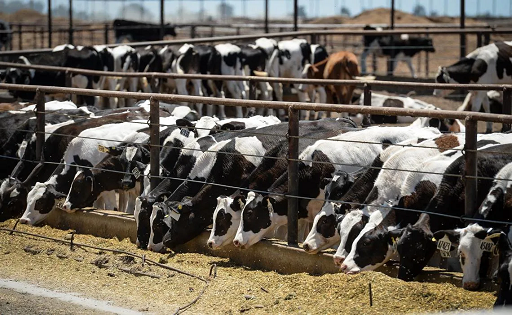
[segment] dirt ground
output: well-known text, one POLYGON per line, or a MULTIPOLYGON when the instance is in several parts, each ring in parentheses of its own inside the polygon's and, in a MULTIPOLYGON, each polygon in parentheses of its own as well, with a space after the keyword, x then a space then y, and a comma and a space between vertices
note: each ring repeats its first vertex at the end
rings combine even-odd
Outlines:
MULTIPOLYGON (((245 312, 250 314, 293 313, 323 314, 328 313, 355 314, 385 314, 433 312, 454 310, 485 309, 492 307, 496 296, 488 292, 470 292, 450 284, 406 282, 386 276, 378 272, 367 272, 354 276, 335 274, 316 276, 306 274, 282 275, 275 272, 262 271, 234 265, 227 259, 192 253, 176 253, 161 254, 138 250, 127 240, 105 239, 84 235, 75 235, 75 242, 131 252, 196 275, 207 278, 212 265, 217 265, 217 277, 211 280, 203 296, 187 311, 191 313, 228 314, 245 312), (372 282, 373 306, 369 307, 368 282, 372 282)), ((140 259, 131 260, 124 255, 89 249, 76 248, 73 252, 68 246, 28 236, 12 235, 2 231, 0 235, 0 278, 24 281, 50 289, 78 293, 86 297, 103 300, 110 300, 115 305, 141 312, 168 314, 196 298, 204 286, 203 282, 178 273, 147 265, 142 267, 140 259), (120 269, 142 272, 150 276, 136 276, 120 269)), ((18 230, 31 232, 64 239, 69 232, 46 227, 19 226, 18 230)), ((14 226, 14 219, 0 224, 4 228, 14 226)))

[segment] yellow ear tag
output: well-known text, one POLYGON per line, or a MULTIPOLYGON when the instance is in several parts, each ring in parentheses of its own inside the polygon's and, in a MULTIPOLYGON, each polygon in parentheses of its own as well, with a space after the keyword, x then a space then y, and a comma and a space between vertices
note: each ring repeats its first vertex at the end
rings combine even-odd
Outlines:
POLYGON ((169 216, 170 215, 165 215, 164 218, 168 218, 169 216))
POLYGON ((433 242, 437 242, 437 241, 434 236, 432 239, 433 242))
POLYGON ((182 205, 180 205, 182 204, 178 205, 178 210, 182 210, 182 205))

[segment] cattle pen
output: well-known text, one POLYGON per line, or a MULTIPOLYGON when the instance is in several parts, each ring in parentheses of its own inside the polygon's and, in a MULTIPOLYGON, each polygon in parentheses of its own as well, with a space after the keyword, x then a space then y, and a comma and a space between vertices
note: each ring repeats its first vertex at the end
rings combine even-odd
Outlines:
MULTIPOLYGON (((234 184, 181 178, 160 174, 160 153, 164 148, 181 149, 168 144, 162 144, 160 132, 165 127, 183 127, 183 125, 162 123, 161 103, 222 105, 232 108, 281 110, 286 113, 288 123, 285 134, 271 133, 267 135, 287 142, 286 156, 245 155, 246 158, 283 160, 286 164, 287 191, 276 194, 287 198, 287 244, 266 242, 259 247, 242 250, 233 249, 216 251, 207 248, 205 232, 177 250, 185 252, 209 254, 230 259, 222 262, 229 266, 233 262, 256 269, 276 271, 280 274, 293 274, 307 273, 317 275, 339 272, 339 268, 332 264, 332 254, 306 255, 299 247, 299 205, 303 202, 329 202, 328 198, 310 197, 300 194, 307 188, 299 179, 302 165, 307 163, 320 164, 329 162, 300 156, 299 141, 322 139, 303 135, 301 127, 301 112, 324 112, 343 115, 358 114, 366 118, 370 115, 427 118, 437 119, 439 126, 448 120, 462 120, 465 124, 465 132, 460 136, 465 146, 457 148, 450 147, 456 154, 460 153, 463 161, 462 174, 450 175, 460 180, 464 187, 460 192, 464 199, 464 215, 457 215, 393 206, 395 210, 414 213, 425 213, 429 215, 469 223, 489 223, 506 226, 512 225, 510 221, 494 220, 475 217, 478 207, 479 186, 482 181, 512 181, 508 178, 479 176, 478 161, 482 154, 477 122, 501 123, 503 134, 510 133, 512 122, 512 84, 453 84, 360 80, 295 79, 261 76, 184 74, 153 72, 116 72, 0 62, 0 69, 7 68, 28 69, 64 73, 67 87, 0 83, 0 90, 30 92, 35 93, 34 103, 35 127, 35 159, 14 156, 0 155, 0 159, 21 161, 39 165, 74 166, 68 163, 44 161, 45 138, 52 133, 46 130, 45 121, 49 114, 61 114, 45 110, 45 97, 57 94, 70 98, 77 95, 150 102, 147 122, 136 122, 148 128, 149 174, 141 176, 140 171, 120 171, 84 166, 85 169, 109 172, 113 174, 133 176, 139 183, 148 180, 152 191, 164 180, 184 181, 236 190, 247 188, 234 184), (372 94, 386 88, 429 92, 433 89, 460 91, 499 91, 503 93, 503 114, 492 114, 446 110, 427 110, 372 106, 372 94), (279 102, 257 100, 257 84, 262 82, 287 85, 354 86, 361 90, 364 97, 364 105, 333 104, 283 101, 279 102), (225 81, 245 81, 248 85, 248 100, 158 93, 157 84, 162 79, 175 79, 225 81), (145 78, 152 93, 115 91, 71 88, 72 75, 126 78, 145 78)), ((99 237, 135 240, 136 222, 126 215, 99 209, 88 209, 72 214, 57 210, 45 221, 49 226, 76 230, 66 236, 65 244, 73 250, 75 233, 91 234, 99 237)), ((375 32, 364 31, 314 30, 310 31, 265 34, 273 38, 309 37, 312 43, 319 43, 321 37, 341 35, 397 35, 404 32, 397 30, 375 32)), ((495 34, 512 35, 512 29, 494 29, 479 28, 462 30, 412 30, 409 34, 439 34, 476 35, 479 48, 487 38, 495 34)), ((241 42, 258 38, 262 35, 246 35, 151 42, 133 43, 134 48, 150 45, 175 45, 191 43, 241 42)), ((184 311, 200 299, 214 279, 218 261, 210 259, 211 268, 209 278, 191 276, 205 287, 199 291, 191 286, 186 294, 194 302, 178 308, 177 313, 184 311)), ((381 165, 361 165, 335 161, 332 165, 345 167, 438 175, 445 174, 400 167, 391 169, 381 165)), ((436 271, 426 271, 418 277, 419 281, 461 284, 461 277, 441 275, 436 271)), ((10 60, 21 55, 51 52, 45 49, 0 52, 0 60, 10 60)), ((146 265, 166 265, 167 260, 175 262, 171 254, 167 258, 151 253, 146 265)), ((327 140, 336 144, 381 145, 375 141, 327 140)), ((37 233, 36 229, 13 228, 3 224, 0 230, 11 234, 26 231, 37 233)), ((453 263, 455 250, 451 250, 452 259, 439 258, 430 265, 446 268, 448 259, 453 263)), ((139 276, 157 279, 170 276, 145 271, 137 271, 139 276)), ((408 148, 415 145, 391 143, 382 143, 383 148, 392 147, 408 148)), ((362 207, 392 207, 381 204, 347 202, 362 207)), ((260 303, 244 308, 240 308, 240 312, 263 310, 260 303)), ((394 276, 398 273, 395 267, 384 266, 382 272, 394 276)), ((227 130, 226 133, 255 135, 252 131, 227 130)), ((486 280, 484 290, 494 291, 497 287, 486 280)), ((123 247, 126 256, 133 244, 124 244, 113 245, 123 247)), ((294 309, 279 309, 280 312, 301 312, 301 307, 294 309)), ((510 151, 490 151, 486 153, 512 155, 510 151)), ((145 266, 146 254, 135 255, 145 266)), ((245 301, 253 301, 253 291, 244 296, 245 301)), ((363 274, 365 283, 372 283, 373 279, 363 274)), ((287 294, 278 304, 295 297, 287 294)), ((190 131, 201 131, 200 127, 187 126, 190 131)), ((236 155, 236 153, 210 151, 216 154, 236 155)), ((319 308, 312 312, 318 313, 333 311, 319 308)), ((426 52, 426 73, 429 73, 428 56, 426 52)), ((25 252, 34 254, 34 250, 27 246, 25 252)), ((60 135, 66 137, 82 139, 80 135, 74 136, 60 135)), ((32 131, 15 130, 22 134, 32 131)), ((426 146, 424 150, 439 149, 426 146)), ((355 311, 369 311, 364 307, 355 311)), ((384 313, 394 311, 386 307, 384 313)), ((13 129, 2 125, 0 129, 13 129)), ((103 268, 101 260, 96 266, 103 268)), ((370 307, 373 299, 370 292, 370 307)), ((267 314, 272 309, 263 309, 267 314)), ((399 311, 408 312, 407 307, 399 311)), ((264 287, 258 293, 267 291, 264 287)), ((179 275, 182 270, 174 270, 179 275)), ((450 306, 455 309, 463 306, 450 306)))

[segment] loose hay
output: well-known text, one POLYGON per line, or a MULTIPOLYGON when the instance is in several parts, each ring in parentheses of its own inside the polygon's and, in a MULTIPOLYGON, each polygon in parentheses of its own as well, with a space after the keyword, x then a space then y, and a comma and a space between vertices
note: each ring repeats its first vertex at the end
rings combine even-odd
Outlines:
MULTIPOLYGON (((207 278, 212 263, 218 266, 217 275, 199 301, 188 311, 192 313, 243 313, 258 314, 279 313, 307 313, 380 314, 415 313, 490 308, 496 299, 491 292, 468 292, 451 284, 404 282, 377 272, 367 272, 354 276, 339 274, 329 274, 321 276, 313 276, 306 274, 283 275, 234 265, 227 259, 193 253, 161 254, 138 250, 128 240, 104 239, 86 235, 75 235, 75 242, 128 251, 141 255, 146 254, 147 258, 156 261, 167 261, 167 265, 207 278), (368 284, 371 280, 373 295, 373 307, 369 306, 368 284)), ((173 313, 179 305, 183 305, 194 299, 203 287, 202 281, 153 266, 141 266, 141 260, 128 261, 124 256, 88 249, 77 248, 72 252, 68 246, 27 236, 12 235, 0 232, 0 273, 3 277, 35 283, 44 287, 80 293, 93 298, 112 300, 114 304, 129 308, 163 314, 173 313), (160 277, 136 276, 118 268, 128 269, 160 277), (26 252, 24 247, 42 250, 36 254, 26 252), (98 268, 93 261, 101 262, 104 268, 98 268), (58 259, 57 253, 68 257, 58 259)), ((18 226, 20 230, 63 239, 68 232, 48 227, 18 226)), ((0 224, 1 227, 13 227, 14 219, 0 224)))

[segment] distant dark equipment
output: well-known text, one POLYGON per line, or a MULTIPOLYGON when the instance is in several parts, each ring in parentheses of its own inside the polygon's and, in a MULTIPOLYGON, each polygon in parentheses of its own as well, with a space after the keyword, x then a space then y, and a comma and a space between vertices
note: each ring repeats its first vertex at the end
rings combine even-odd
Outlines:
MULTIPOLYGON (((119 19, 113 20, 113 26, 115 33, 116 43, 120 43, 126 40, 130 42, 147 41, 154 41, 163 40, 160 34, 160 25, 156 24, 144 23, 134 21, 119 19)), ((177 35, 175 31, 175 27, 168 23, 164 25, 164 35, 170 35, 174 37, 177 35)))
POLYGON ((6 51, 10 49, 11 40, 12 38, 12 34, 8 32, 10 32, 10 26, 8 22, 1 20, 0 21, 0 49, 1 51, 3 47, 6 51))

